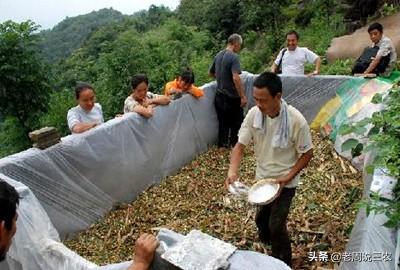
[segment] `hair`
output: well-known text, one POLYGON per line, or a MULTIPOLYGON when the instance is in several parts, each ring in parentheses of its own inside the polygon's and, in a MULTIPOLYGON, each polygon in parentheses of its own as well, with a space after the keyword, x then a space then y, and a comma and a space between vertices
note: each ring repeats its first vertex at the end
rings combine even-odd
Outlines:
POLYGON ((194 83, 195 79, 193 71, 188 67, 183 69, 182 70, 179 76, 180 76, 181 80, 185 82, 185 83, 192 84, 194 83))
POLYGON ((274 73, 270 72, 263 72, 256 78, 254 82, 254 86, 261 89, 266 88, 271 96, 274 97, 279 93, 282 93, 282 83, 280 77, 274 73))
POLYGON ((94 89, 89 83, 83 82, 78 82, 75 88, 75 95, 76 99, 79 99, 81 92, 82 92, 87 89, 89 89, 93 91, 94 93, 94 89))
POLYGON ((147 86, 149 83, 149 82, 148 78, 146 74, 135 74, 131 79, 131 88, 132 90, 137 88, 137 86, 143 82, 145 82, 147 86))
POLYGON ((289 35, 295 35, 297 40, 299 40, 300 36, 299 35, 295 30, 292 30, 286 33, 286 37, 289 35))
POLYGON ((236 44, 237 43, 242 44, 243 40, 241 36, 239 34, 235 33, 231 35, 230 35, 228 39, 228 43, 232 45, 236 44))
POLYGON ((12 228, 12 221, 16 214, 17 205, 19 204, 19 200, 20 198, 18 193, 13 186, 0 179, 0 206, 1 204, 0 213, 0 222, 5 220, 5 225, 6 229, 10 231, 12 228))
POLYGON ((368 29, 368 33, 369 33, 374 30, 378 30, 381 33, 383 33, 383 28, 382 24, 375 22, 376 23, 371 23, 373 24, 369 25, 368 29))

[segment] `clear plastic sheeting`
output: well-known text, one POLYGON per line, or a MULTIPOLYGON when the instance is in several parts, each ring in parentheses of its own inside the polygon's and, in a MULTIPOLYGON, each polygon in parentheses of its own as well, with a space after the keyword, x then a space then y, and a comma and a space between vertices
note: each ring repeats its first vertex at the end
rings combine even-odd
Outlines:
MULTIPOLYGON (((14 180, 21 182, 30 188, 40 201, 61 236, 84 229, 102 217, 117 202, 130 202, 149 186, 160 182, 163 177, 174 173, 215 142, 218 131, 218 124, 213 102, 217 83, 213 82, 203 86, 205 96, 197 100, 188 95, 172 102, 167 106, 158 106, 152 118, 146 119, 133 112, 109 121, 94 129, 81 134, 71 135, 62 139, 62 142, 45 150, 31 149, 0 160, 0 172, 14 180)), ((282 77, 285 98, 302 112, 310 123, 321 103, 334 95, 335 89, 345 78, 338 76, 328 77, 322 76, 310 77, 300 76, 298 77, 282 77)), ((249 101, 249 106, 254 105, 252 94, 253 82, 256 75, 244 71, 242 78, 249 101)))
MULTIPOLYGON (((111 270, 126 270, 133 262, 125 262, 117 264, 98 266, 83 258, 63 245, 60 241, 58 234, 52 224, 46 213, 36 198, 28 187, 11 179, 4 175, 0 174, 0 178, 15 187, 21 198, 18 210, 17 231, 14 237, 13 242, 7 255, 7 264, 2 263, 1 270, 111 270)), ((184 236, 168 230, 161 230, 158 236, 161 244, 157 251, 151 270, 176 270, 175 266, 161 259, 162 254, 170 249, 176 247, 181 243, 186 243, 193 242, 193 244, 201 246, 201 242, 195 240, 213 237, 197 232, 184 236)), ((243 252, 241 253, 235 253, 231 257, 230 262, 232 270, 247 269, 260 270, 266 267, 271 267, 276 270, 285 270, 290 269, 278 260, 265 255, 252 252, 243 252), (249 268, 237 267, 245 263, 249 268)), ((225 250, 224 257, 226 260, 236 249, 229 244, 213 238, 216 241, 220 242, 220 244, 206 247, 215 251, 218 246, 222 248, 226 246, 231 246, 229 251, 225 250)), ((195 253, 185 261, 189 266, 191 262, 197 262, 203 258, 195 253)), ((196 268, 184 268, 192 270, 196 268)))
POLYGON ((45 150, 32 149, 0 160, 0 172, 12 179, 28 186, 37 197, 61 236, 84 229, 99 219, 112 208, 113 203, 131 201, 149 186, 160 182, 163 177, 174 173, 215 142, 218 130, 218 123, 213 104, 215 83, 204 86, 206 95, 198 101, 189 95, 172 102, 169 106, 158 106, 152 118, 146 119, 134 113, 127 114, 120 118, 114 119, 92 130, 63 138, 61 143, 45 150))
POLYGON ((193 230, 186 235, 184 239, 174 246, 166 250, 164 254, 160 257, 185 270, 210 270, 227 269, 229 264, 227 260, 236 249, 236 247, 220 240, 212 237, 197 230, 193 230))
MULTIPOLYGON (((297 108, 304 116, 309 123, 311 123, 321 109, 328 101, 336 96, 336 90, 344 83, 353 77, 334 75, 327 76, 327 75, 316 76, 294 75, 290 76, 280 75, 283 86, 283 97, 287 103, 297 108)), ((246 95, 248 99, 248 103, 245 108, 247 112, 255 103, 253 96, 253 84, 257 75, 244 71, 241 75, 242 85, 243 83, 246 95)))
POLYGON ((287 103, 298 109, 304 116, 309 123, 315 118, 320 110, 328 101, 336 96, 336 90, 351 77, 347 76, 338 76, 334 75, 328 76, 313 76, 309 77, 305 76, 288 76, 280 75, 283 83, 283 97, 287 103))
MULTIPOLYGON (((281 261, 273 257, 259 253, 250 251, 237 250, 229 257, 228 261, 229 265, 228 270, 245 270, 243 269, 260 270, 270 269, 277 270, 290 270, 291 268, 281 261)), ((157 236, 161 244, 157 250, 156 254, 151 270, 175 270, 182 269, 173 265, 161 258, 162 254, 167 250, 175 247, 185 240, 185 236, 174 232, 170 230, 166 229, 162 229, 157 236)), ((198 244, 197 242, 193 242, 194 246, 198 244)), ((122 269, 114 269, 117 270, 124 270, 122 269)))
MULTIPOLYGON (((197 100, 188 94, 166 106, 157 106, 153 118, 146 119, 134 113, 127 114, 122 117, 111 120, 104 124, 82 134, 71 135, 62 139, 62 142, 45 150, 31 149, 0 160, 0 175, 17 186, 26 187, 28 198, 34 195, 39 199, 33 205, 38 209, 20 218, 15 242, 33 247, 27 251, 26 247, 18 246, 10 251, 12 270, 19 270, 25 259, 31 263, 23 269, 53 269, 57 262, 64 260, 65 265, 74 262, 79 263, 74 267, 65 269, 90 269, 95 266, 59 244, 59 237, 82 230, 100 219, 115 203, 132 201, 149 186, 158 183, 165 177, 174 173, 198 155, 206 150, 216 141, 218 130, 218 122, 214 107, 214 100, 216 84, 213 82, 203 86, 205 96, 197 100), (51 256, 46 265, 39 268, 34 268, 40 259, 51 256)), ((345 76, 294 76, 290 77, 282 76, 284 96, 286 101, 301 111, 310 124, 325 103, 335 97, 337 89, 350 78, 345 76)), ((365 251, 368 245, 385 248, 393 252, 394 245, 387 231, 380 225, 381 217, 361 218, 355 223, 354 238, 359 240, 349 242, 350 250, 365 251)), ((247 251, 236 251, 229 260, 232 270, 247 269, 288 269, 283 263, 269 256, 247 251)), ((243 72, 242 79, 249 102, 247 109, 255 104, 252 93, 253 83, 256 75, 243 72)), ((129 264, 128 263, 102 267, 98 269, 116 270, 129 264)), ((24 208, 26 203, 22 201, 20 211, 24 208)), ((64 269, 60 266, 54 269, 64 269)))
POLYGON ((383 224, 387 221, 387 217, 383 214, 371 214, 367 217, 364 210, 360 210, 357 215, 356 222, 353 228, 349 243, 346 248, 345 254, 352 259, 348 261, 343 260, 341 264, 341 270, 394 270, 399 268, 395 265, 396 260, 397 232, 398 231, 384 227, 383 224))
POLYGON ((18 209, 17 230, 7 256, 11 270, 70 270, 93 270, 98 266, 84 259, 64 246, 60 241, 58 234, 40 203, 33 194, 28 187, 5 176, 0 173, 0 179, 15 187, 21 198, 18 209))
MULTIPOLYGON (((340 263, 341 270, 362 270, 366 269, 371 270, 394 270, 399 268, 395 263, 397 261, 396 254, 398 253, 397 246, 397 242, 398 230, 388 228, 382 225, 387 221, 387 217, 383 214, 377 214, 372 213, 367 217, 365 209, 361 208, 357 214, 356 218, 345 252, 352 259, 347 261, 343 260, 341 264, 340 263)), ((364 169, 363 178, 364 186, 363 199, 368 199, 370 195, 371 184, 375 181, 379 181, 380 174, 376 173, 373 175, 369 174, 368 175, 364 169)), ((365 158, 365 165, 364 167, 372 162, 374 158, 374 154, 368 153, 365 158)), ((383 200, 382 205, 385 203, 383 200)))

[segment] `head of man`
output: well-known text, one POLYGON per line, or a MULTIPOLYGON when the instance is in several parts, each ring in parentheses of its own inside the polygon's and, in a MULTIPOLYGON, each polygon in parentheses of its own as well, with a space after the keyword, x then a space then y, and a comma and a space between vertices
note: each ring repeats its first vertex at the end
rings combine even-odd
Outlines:
POLYGON ((16 190, 10 185, 4 181, 0 180, 0 242, 0 261, 4 260, 7 252, 12 242, 12 239, 15 234, 16 230, 16 221, 18 216, 16 210, 19 203, 19 196, 16 190))
POLYGON ((240 50, 242 45, 243 41, 242 37, 238 34, 234 33, 235 34, 230 35, 228 39, 228 45, 232 48, 235 53, 239 53, 240 50))
POLYGON ((132 96, 136 101, 141 102, 146 99, 148 89, 149 81, 147 75, 143 74, 137 74, 132 77, 131 82, 131 90, 132 96))
POLYGON ((189 91, 192 86, 194 82, 194 75, 193 71, 189 68, 183 69, 180 75, 177 79, 178 87, 184 91, 189 91))
POLYGON ((296 31, 292 30, 286 34, 286 41, 287 47, 289 51, 294 51, 297 47, 299 38, 299 34, 296 31))
POLYGON ((373 23, 368 27, 368 31, 371 41, 375 44, 377 44, 381 39, 383 35, 383 26, 379 23, 373 23))
POLYGON ((94 89, 90 84, 81 82, 83 83, 78 83, 78 84, 75 89, 75 95, 76 99, 80 106, 80 107, 86 111, 91 111, 94 106, 96 100, 95 93, 94 89))
POLYGON ((263 72, 255 79, 254 83, 254 87, 253 96, 257 106, 263 114, 273 118, 279 115, 281 102, 282 92, 282 83, 280 77, 274 73, 268 72, 263 72))

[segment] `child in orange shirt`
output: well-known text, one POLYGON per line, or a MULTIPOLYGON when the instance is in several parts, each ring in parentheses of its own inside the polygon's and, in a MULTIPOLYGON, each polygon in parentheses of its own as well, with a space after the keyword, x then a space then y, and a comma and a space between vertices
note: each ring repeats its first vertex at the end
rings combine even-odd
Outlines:
POLYGON ((194 81, 194 74, 192 70, 188 68, 185 68, 181 73, 175 80, 167 83, 165 87, 164 94, 168 96, 175 97, 174 99, 178 98, 183 95, 181 94, 185 94, 187 93, 192 95, 193 97, 198 98, 202 97, 204 95, 202 89, 199 88, 193 85, 194 81))

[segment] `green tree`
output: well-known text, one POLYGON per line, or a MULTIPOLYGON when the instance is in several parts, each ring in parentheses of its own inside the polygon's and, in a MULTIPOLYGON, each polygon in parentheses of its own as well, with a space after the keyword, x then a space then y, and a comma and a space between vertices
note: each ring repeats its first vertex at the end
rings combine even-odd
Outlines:
POLYGON ((101 27, 113 24, 114 23, 123 21, 127 16, 123 15, 118 11, 108 8, 110 9, 102 9, 98 11, 94 11, 87 14, 69 18, 68 17, 57 25, 51 30, 45 30, 40 33, 41 40, 39 42, 42 57, 51 63, 53 63, 65 58, 71 54, 75 50, 81 47, 84 41, 94 32, 101 27))
POLYGON ((40 60, 36 48, 36 44, 37 36, 33 33, 37 30, 37 26, 31 21, 24 22, 19 24, 11 21, 0 24, 0 113, 6 117, 11 118, 13 122, 19 126, 18 128, 22 133, 25 140, 29 142, 27 134, 30 130, 38 127, 38 118, 42 112, 46 110, 48 98, 50 91, 49 80, 49 69, 40 60))

